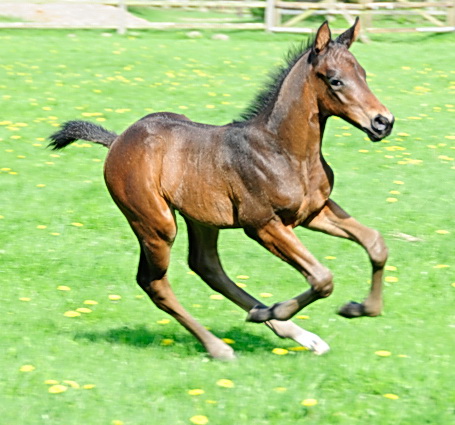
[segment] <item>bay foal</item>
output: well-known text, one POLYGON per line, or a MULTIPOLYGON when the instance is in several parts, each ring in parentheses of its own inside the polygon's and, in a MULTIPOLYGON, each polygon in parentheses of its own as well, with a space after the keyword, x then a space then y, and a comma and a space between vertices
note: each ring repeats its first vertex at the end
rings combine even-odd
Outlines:
POLYGON ((382 276, 388 249, 379 233, 358 223, 330 198, 333 185, 333 173, 321 153, 321 143, 327 119, 331 116, 338 116, 365 132, 372 141, 379 141, 391 133, 394 117, 368 89, 364 70, 348 50, 359 32, 359 21, 333 41, 327 22, 320 27, 311 46, 293 54, 268 87, 258 97, 240 121, 222 126, 212 126, 193 122, 184 116, 165 112, 146 116, 118 135, 85 121, 70 121, 51 137, 53 149, 61 149, 79 138, 105 145, 109 150, 105 164, 105 180, 112 197, 129 222, 139 241, 141 251, 137 281, 157 306, 174 317, 200 341, 212 357, 228 359, 234 356, 233 349, 199 324, 178 302, 171 289, 167 275, 171 248, 177 233, 175 211, 179 211, 186 221, 189 237, 189 266, 211 287, 247 311, 249 322, 263 322, 279 336, 292 339, 319 354, 328 350, 328 345, 317 336, 302 329, 289 320, 304 307, 333 292, 332 273, 314 258, 294 234, 293 229, 298 226, 353 240, 366 249, 373 268, 371 291, 363 303, 347 303, 339 312, 345 317, 374 316, 380 314, 382 306, 382 276), (217 243, 219 228, 243 228, 247 235, 298 270, 308 281, 310 289, 287 301, 266 306, 237 286, 224 272, 218 256, 217 243))

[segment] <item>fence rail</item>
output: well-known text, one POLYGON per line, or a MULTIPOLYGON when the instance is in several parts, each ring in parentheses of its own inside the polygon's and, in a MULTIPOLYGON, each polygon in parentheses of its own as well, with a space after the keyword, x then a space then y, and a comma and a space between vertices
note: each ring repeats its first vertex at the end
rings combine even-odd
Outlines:
POLYGON ((431 31, 436 32, 455 31, 455 0, 437 1, 383 1, 359 0, 355 3, 348 3, 331 0, 322 0, 318 2, 303 1, 305 2, 274 0, 259 1, 255 0, 31 0, 27 1, 15 0, 14 5, 18 6, 26 3, 39 5, 58 4, 104 5, 113 7, 117 12, 114 18, 108 23, 96 23, 92 24, 69 22, 14 22, 10 21, 0 22, 0 28, 53 28, 84 29, 88 28, 111 29, 116 29, 122 34, 128 29, 207 29, 230 30, 234 29, 263 30, 274 32, 299 32, 308 33, 315 30, 311 28, 294 26, 314 14, 321 15, 342 15, 351 25, 355 16, 360 16, 362 21, 363 39, 367 40, 366 33, 431 31), (182 8, 189 9, 198 8, 211 9, 240 10, 265 8, 265 22, 243 22, 239 23, 215 22, 151 22, 141 19, 128 19, 128 7, 135 7, 174 8, 182 8), (373 23, 374 17, 379 14, 390 15, 417 15, 429 22, 434 26, 410 28, 403 27, 397 28, 374 28, 373 23))

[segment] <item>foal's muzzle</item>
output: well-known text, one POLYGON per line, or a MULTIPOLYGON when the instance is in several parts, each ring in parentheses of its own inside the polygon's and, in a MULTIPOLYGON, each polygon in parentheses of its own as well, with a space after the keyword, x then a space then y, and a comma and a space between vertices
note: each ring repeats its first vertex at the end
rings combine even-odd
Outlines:
POLYGON ((394 121, 394 117, 392 116, 388 118, 382 115, 378 114, 371 120, 370 129, 365 128, 365 130, 371 140, 375 142, 379 141, 388 136, 391 132, 393 127, 394 121))

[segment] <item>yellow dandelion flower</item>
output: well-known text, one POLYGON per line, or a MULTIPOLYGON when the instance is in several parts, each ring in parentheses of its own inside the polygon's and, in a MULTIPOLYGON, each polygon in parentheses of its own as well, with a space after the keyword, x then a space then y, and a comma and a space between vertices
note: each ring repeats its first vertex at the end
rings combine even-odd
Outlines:
POLYGON ((302 405, 306 407, 309 407, 314 406, 318 404, 318 401, 315 399, 313 399, 309 398, 311 399, 306 399, 301 402, 302 405))
POLYGON ((38 229, 45 229, 48 227, 45 225, 39 225, 35 227, 38 229))
POLYGON ((273 294, 264 292, 262 293, 260 293, 259 296, 263 298, 268 298, 273 296, 273 294))
POLYGON ((439 155, 438 158, 442 160, 448 161, 452 161, 455 159, 452 157, 450 157, 446 155, 439 155))
POLYGON ((390 197, 385 200, 389 203, 394 203, 398 201, 398 199, 393 197, 390 197))
POLYGON ((398 195, 402 193, 396 190, 392 190, 388 192, 393 195, 398 195))
POLYGON ((46 187, 46 185, 44 184, 37 184, 36 187, 41 188, 46 187))
POLYGON ((209 404, 217 404, 218 402, 214 400, 206 400, 206 403, 209 404))
POLYGON ((117 301, 121 299, 122 297, 119 295, 112 294, 108 296, 109 300, 113 301, 117 301))
POLYGON ((325 256, 325 259, 329 260, 333 260, 337 258, 338 257, 332 256, 325 256))
POLYGON ((192 389, 187 391, 188 394, 193 396, 197 396, 201 395, 205 393, 205 391, 201 389, 192 389))
POLYGON ((85 300, 83 303, 83 304, 88 305, 97 305, 98 303, 97 301, 93 300, 85 300))
POLYGON ((48 379, 50 380, 46 380, 45 379, 44 384, 51 385, 55 385, 59 384, 59 381, 52 379, 48 379))
POLYGON ((390 351, 384 350, 379 350, 375 352, 376 355, 382 357, 387 357, 391 356, 392 353, 390 351))
POLYGON ((61 285, 57 287, 58 290, 63 291, 70 291, 71 289, 70 287, 62 285, 61 285))
POLYGON ((222 338, 223 341, 227 344, 235 344, 235 341, 229 338, 222 338))
POLYGON ((300 351, 306 351, 310 350, 306 347, 302 346, 297 346, 295 347, 291 347, 287 349, 290 351, 295 351, 293 352, 300 351))
POLYGON ((296 316, 296 318, 302 320, 306 320, 310 318, 310 316, 306 315, 300 315, 296 316))
POLYGON ((215 107, 215 105, 208 104, 207 106, 206 104, 206 108, 209 109, 214 109, 215 107))
POLYGON ((455 282, 451 283, 451 286, 454 287, 455 287, 455 282))
POLYGON ((92 310, 88 308, 80 307, 82 308, 77 308, 76 311, 78 312, 87 314, 92 312, 92 310))
POLYGON ((241 288, 244 288, 248 286, 245 284, 245 283, 237 282, 236 285, 241 288))
POLYGON ((162 320, 158 320, 156 323, 160 324, 165 325, 170 323, 170 319, 160 319, 162 320))
POLYGON ((79 389, 80 387, 80 386, 76 381, 70 380, 65 380, 62 382, 68 385, 72 388, 79 389))
POLYGON ((215 383, 219 386, 225 388, 234 388, 235 386, 234 382, 228 379, 220 379, 215 383))
POLYGON ((390 283, 395 283, 399 281, 399 279, 397 277, 393 276, 388 276, 384 278, 385 282, 390 283))
POLYGON ((81 387, 84 389, 92 389, 96 387, 96 385, 94 384, 85 384, 81 387))
POLYGON ((442 234, 449 234, 450 232, 446 230, 442 229, 440 230, 436 230, 435 233, 442 234))
POLYGON ((285 387, 275 387, 273 390, 280 393, 282 392, 286 392, 287 390, 287 388, 285 387))
POLYGON ((82 314, 76 311, 68 311, 64 313, 64 316, 67 317, 74 318, 72 317, 77 317, 81 315, 82 314))
POLYGON ((273 353, 277 355, 284 355, 288 354, 289 351, 287 349, 279 348, 275 348, 272 350, 272 354, 273 353))
POLYGON ((19 370, 22 372, 31 372, 35 370, 36 369, 35 366, 27 364, 28 365, 25 365, 21 366, 19 370))
POLYGON ((385 270, 390 271, 396 271, 397 269, 397 267, 389 265, 387 265, 386 267, 385 265, 385 270))
POLYGON ((21 301, 26 302, 32 301, 31 300, 31 298, 27 297, 22 297, 18 299, 21 301))
POLYGON ((249 276, 245 275, 237 275, 236 277, 237 279, 246 280, 250 278, 249 276))
POLYGON ((439 264, 432 267, 436 269, 444 268, 448 268, 451 266, 443 264, 439 264))
POLYGON ((112 420, 111 424, 114 425, 124 425, 124 422, 120 420, 112 420))
POLYGON ((393 182, 393 183, 398 185, 402 185, 405 183, 402 181, 396 180, 394 181, 393 182))
POLYGON ((56 384, 58 385, 52 385, 48 390, 49 393, 56 394, 61 393, 67 391, 68 387, 67 386, 56 384))
POLYGON ((202 415, 196 415, 190 418, 190 422, 191 422, 196 425, 204 425, 208 423, 209 421, 209 420, 206 416, 202 415))
POLYGON ((80 227, 84 226, 82 223, 74 222, 70 224, 75 227, 80 227))
POLYGON ((222 300, 224 299, 223 295, 219 294, 213 294, 212 296, 211 294, 209 298, 215 300, 222 300))
POLYGON ((385 394, 383 394, 383 398, 384 397, 388 399, 395 400, 399 399, 399 396, 395 394, 389 393, 385 394))

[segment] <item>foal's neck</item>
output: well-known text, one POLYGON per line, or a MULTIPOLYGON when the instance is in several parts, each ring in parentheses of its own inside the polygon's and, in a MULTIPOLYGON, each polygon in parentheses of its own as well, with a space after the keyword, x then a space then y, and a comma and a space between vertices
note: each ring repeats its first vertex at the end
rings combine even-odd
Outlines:
POLYGON ((277 135, 277 142, 291 155, 301 161, 315 160, 320 157, 322 140, 326 119, 319 111, 316 93, 313 88, 312 79, 314 75, 308 60, 308 52, 295 64, 283 82, 276 101, 267 119, 267 129, 277 135))

